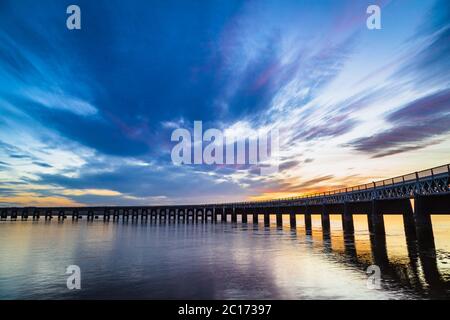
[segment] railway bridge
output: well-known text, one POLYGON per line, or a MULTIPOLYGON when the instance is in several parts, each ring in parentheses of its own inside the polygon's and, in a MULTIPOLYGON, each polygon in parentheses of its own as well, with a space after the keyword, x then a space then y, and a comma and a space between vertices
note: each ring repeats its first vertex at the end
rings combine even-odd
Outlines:
POLYGON ((395 214, 403 216, 406 238, 427 241, 434 239, 430 214, 450 214, 450 164, 440 166, 388 179, 342 189, 296 197, 264 201, 186 205, 178 205, 87 207, 10 207, 0 208, 0 220, 35 219, 43 218, 47 220, 56 217, 61 220, 68 218, 76 220, 86 217, 88 221, 99 219, 116 221, 122 219, 168 222, 205 222, 230 221, 237 224, 239 216, 240 223, 248 223, 248 217, 252 216, 252 223, 257 223, 261 215, 265 225, 269 225, 271 216, 276 216, 276 224, 281 227, 284 217, 289 217, 290 225, 296 227, 297 215, 303 215, 306 232, 311 232, 311 215, 316 214, 321 216, 321 223, 324 234, 330 234, 330 214, 341 215, 344 234, 354 234, 353 219, 354 214, 363 214, 368 216, 368 229, 372 235, 385 235, 384 214, 395 214))

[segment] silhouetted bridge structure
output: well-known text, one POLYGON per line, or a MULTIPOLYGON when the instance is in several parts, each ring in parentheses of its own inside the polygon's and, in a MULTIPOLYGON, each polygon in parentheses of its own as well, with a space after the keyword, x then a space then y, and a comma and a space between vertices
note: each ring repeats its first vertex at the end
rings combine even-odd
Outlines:
POLYGON ((282 226, 283 216, 289 216, 291 227, 296 227, 297 215, 304 215, 306 233, 311 231, 311 215, 316 214, 321 215, 322 227, 324 234, 330 233, 330 214, 341 214, 344 234, 354 234, 353 215, 358 214, 364 214, 368 216, 368 225, 371 234, 380 235, 385 235, 384 214, 396 214, 403 215, 406 236, 411 239, 434 240, 430 214, 450 214, 450 164, 384 180, 348 188, 304 196, 266 201, 213 204, 185 205, 131 206, 98 207, 16 207, 0 209, 0 216, 3 221, 9 217, 13 220, 20 218, 24 220, 29 218, 38 219, 43 216, 46 220, 56 216, 61 220, 71 217, 74 221, 86 216, 89 221, 102 218, 106 221, 124 219, 158 220, 164 222, 228 221, 227 217, 231 217, 231 222, 237 223, 239 215, 241 223, 247 223, 250 214, 254 223, 258 223, 259 216, 263 215, 264 225, 270 225, 270 215, 275 215, 277 225, 282 226))

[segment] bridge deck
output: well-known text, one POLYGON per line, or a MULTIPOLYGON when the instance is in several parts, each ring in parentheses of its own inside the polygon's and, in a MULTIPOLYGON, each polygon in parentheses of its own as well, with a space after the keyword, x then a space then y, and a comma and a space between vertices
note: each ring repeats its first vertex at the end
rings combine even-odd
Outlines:
POLYGON ((403 216, 406 235, 411 238, 416 238, 425 241, 432 241, 433 235, 430 214, 450 214, 450 164, 406 175, 349 188, 293 198, 266 201, 212 204, 182 205, 126 206, 58 207, 16 207, 0 208, 0 220, 6 220, 9 216, 12 220, 32 218, 36 220, 43 216, 46 220, 52 219, 55 214, 59 220, 64 220, 70 215, 74 221, 86 216, 91 221, 102 217, 104 221, 124 219, 136 220, 140 217, 142 221, 152 220, 186 222, 191 221, 218 221, 218 217, 223 221, 227 221, 227 217, 231 216, 231 222, 236 222, 239 215, 243 224, 247 222, 248 215, 253 216, 253 223, 258 223, 258 215, 264 215, 264 225, 270 225, 270 215, 276 215, 276 225, 282 225, 283 215, 290 215, 290 225, 295 227, 297 214, 304 215, 305 228, 307 232, 311 232, 311 215, 320 213, 323 231, 328 233, 330 229, 329 214, 338 214, 342 216, 343 233, 350 234, 354 233, 353 220, 353 214, 367 214, 370 232, 379 235, 385 235, 385 229, 383 215, 388 214, 399 214, 403 216), (414 199, 413 204, 409 199, 414 199))

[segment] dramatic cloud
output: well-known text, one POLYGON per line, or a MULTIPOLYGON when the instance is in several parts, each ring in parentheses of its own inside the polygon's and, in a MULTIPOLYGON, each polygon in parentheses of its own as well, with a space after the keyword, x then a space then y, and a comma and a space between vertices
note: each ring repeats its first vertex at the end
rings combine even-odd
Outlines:
POLYGON ((391 128, 374 136, 359 139, 349 144, 357 150, 367 152, 373 154, 373 157, 380 157, 422 148, 434 143, 432 139, 441 136, 446 133, 450 132, 450 90, 446 90, 425 97, 412 102, 387 116, 386 120, 391 124, 391 128))
POLYGON ((172 0, 158 3, 136 0, 121 2, 80 0, 76 3, 82 8, 82 30, 69 31, 66 27, 66 3, 58 1, 22 1, 2 0, 0 7, 0 205, 53 205, 124 204, 230 201, 288 196, 346 186, 439 164, 447 160, 450 143, 450 82, 449 7, 446 0, 381 2, 383 25, 382 30, 368 30, 365 23, 368 1, 311 2, 307 1, 220 1, 196 3, 172 0), (251 131, 278 129, 280 133, 279 171, 270 175, 260 175, 260 167, 253 165, 173 165, 170 156, 174 144, 169 137, 175 128, 192 129, 195 120, 203 121, 204 130, 216 128, 243 139, 251 131))

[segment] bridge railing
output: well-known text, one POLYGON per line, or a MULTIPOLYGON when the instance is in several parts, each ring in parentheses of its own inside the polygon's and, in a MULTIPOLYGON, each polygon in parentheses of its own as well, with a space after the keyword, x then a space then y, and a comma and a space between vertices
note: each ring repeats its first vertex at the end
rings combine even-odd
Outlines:
POLYGON ((367 191, 376 189, 417 182, 440 176, 450 176, 450 164, 447 164, 436 167, 387 179, 351 187, 338 189, 320 193, 316 193, 298 196, 296 197, 282 198, 270 200, 264 200, 238 203, 241 204, 248 204, 278 202, 301 200, 308 199, 340 195, 367 190, 367 191))

